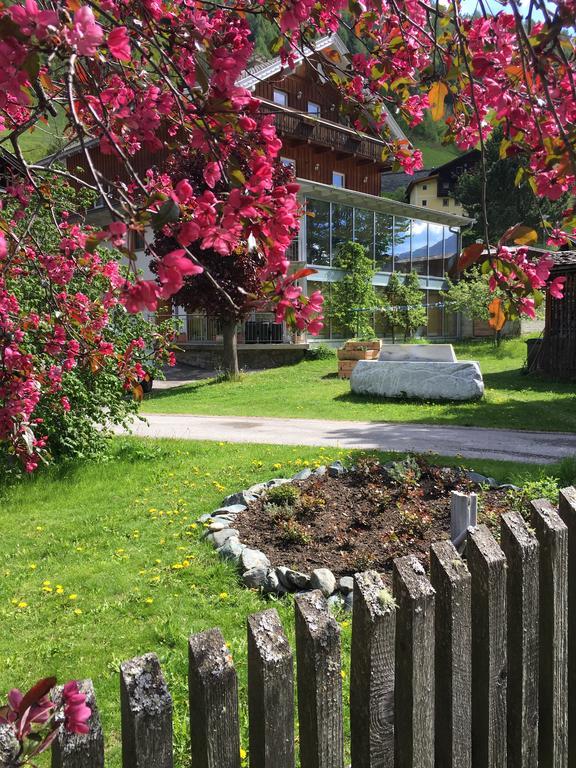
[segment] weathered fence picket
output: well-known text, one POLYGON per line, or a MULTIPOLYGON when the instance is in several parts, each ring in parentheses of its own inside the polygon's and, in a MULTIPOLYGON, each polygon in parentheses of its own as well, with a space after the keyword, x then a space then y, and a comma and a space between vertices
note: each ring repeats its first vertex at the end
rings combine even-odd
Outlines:
POLYGON ((507 625, 508 673, 507 685, 508 701, 508 768, 535 768, 538 764, 538 752, 539 620, 539 547, 537 539, 529 530, 520 513, 508 513, 501 517, 501 545, 507 559, 507 593, 508 615, 507 625))
POLYGON ((506 560, 504 554, 486 526, 481 525, 469 533, 467 552, 468 562, 472 577, 472 717, 473 723, 472 736, 473 758, 472 763, 474 768, 506 768, 507 719, 506 678, 507 674, 506 619, 506 560))
POLYGON ((435 753, 436 765, 448 768, 470 768, 472 759, 471 738, 472 731, 471 722, 471 577, 466 565, 451 542, 437 542, 431 546, 430 576, 436 595, 435 640, 435 679, 438 683, 435 690, 435 753))
POLYGON ((294 707, 293 656, 277 612, 273 609, 248 617, 248 696, 249 718, 249 747, 251 768, 294 768, 295 761, 294 748, 294 707), (269 717, 272 712, 282 713, 277 717, 269 717))
POLYGON ((568 531, 568 689, 569 693, 568 706, 568 762, 569 768, 576 768, 576 488, 571 487, 560 490, 558 512, 568 531))
POLYGON ((398 725, 395 729, 396 768, 433 768, 434 761, 434 590, 425 575, 423 566, 415 556, 407 556, 394 561, 393 583, 394 587, 394 596, 398 606, 396 628, 395 718, 398 725))
POLYGON ((568 694, 567 684, 568 614, 568 530, 553 506, 546 499, 532 502, 533 511, 532 520, 540 546, 540 641, 539 674, 540 713, 539 728, 539 768, 567 768, 568 694))
POLYGON ((343 768, 344 760, 342 691, 340 637, 340 627, 329 612, 325 598, 319 590, 299 595, 296 599, 296 637, 300 758, 301 768, 343 768))
POLYGON ((155 654, 150 653, 141 657, 122 663, 120 669, 120 687, 122 738, 122 758, 123 768, 172 768, 173 762, 172 701, 161 671, 159 661, 155 654))
MULTIPOLYGON (((394 561, 392 594, 378 573, 355 574, 350 677, 350 741, 352 768, 576 768, 576 488, 562 490, 558 512, 545 500, 532 503, 532 531, 517 512, 502 515, 500 546, 484 525, 469 530, 464 561, 449 540, 431 546, 430 582, 419 560, 412 555, 394 561)), ((298 750, 300 768, 345 768, 340 629, 320 591, 295 596, 295 621, 299 739, 295 735, 293 654, 275 609, 248 617, 248 724, 250 768, 295 768, 298 750)), ((238 681, 231 654, 219 629, 193 635, 189 641, 189 679, 191 768, 241 768, 238 681)), ((123 768, 173 768, 172 702, 156 656, 149 654, 120 665, 123 768)), ((93 709, 88 735, 60 732, 52 748, 52 768, 104 768, 104 743, 92 682, 79 683, 93 709)), ((0 726, 0 766, 5 742, 6 726, 0 726)))
MULTIPOLYGON (((86 695, 86 700, 92 711, 89 723, 90 732, 86 735, 71 733, 61 729, 52 747, 51 764, 52 768, 104 768, 104 742, 93 684, 91 680, 79 681, 79 690, 86 695)), ((55 701, 60 704, 63 690, 60 686, 55 697, 55 701)))
POLYGON ((196 768, 240 768, 240 743, 237 677, 230 652, 220 631, 215 629, 193 635, 189 640, 189 692, 192 765, 196 768))
POLYGON ((355 575, 352 646, 351 653, 350 694, 351 757, 354 768, 394 768, 394 685, 395 663, 395 604, 392 594, 387 590, 381 577, 375 571, 355 575))

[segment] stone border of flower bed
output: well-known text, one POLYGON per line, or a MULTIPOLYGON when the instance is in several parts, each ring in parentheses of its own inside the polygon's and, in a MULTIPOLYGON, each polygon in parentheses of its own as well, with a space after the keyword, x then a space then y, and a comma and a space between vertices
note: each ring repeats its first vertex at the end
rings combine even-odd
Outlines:
MULTIPOLYGON (((240 541, 238 530, 233 527, 236 517, 255 501, 276 486, 327 474, 332 477, 338 477, 349 472, 339 460, 328 466, 321 466, 314 470, 304 469, 289 478, 275 478, 255 485, 227 496, 220 507, 211 513, 203 514, 197 521, 207 527, 205 537, 214 547, 222 559, 232 561, 239 571, 242 582, 247 588, 259 589, 265 594, 280 596, 285 594, 320 589, 331 605, 337 605, 351 611, 353 606, 353 578, 348 576, 337 579, 329 568, 317 568, 310 574, 301 573, 283 565, 273 566, 264 552, 251 548, 240 541)), ((499 485, 495 479, 467 469, 467 476, 478 485, 486 485, 493 489, 517 489, 516 485, 499 485)))

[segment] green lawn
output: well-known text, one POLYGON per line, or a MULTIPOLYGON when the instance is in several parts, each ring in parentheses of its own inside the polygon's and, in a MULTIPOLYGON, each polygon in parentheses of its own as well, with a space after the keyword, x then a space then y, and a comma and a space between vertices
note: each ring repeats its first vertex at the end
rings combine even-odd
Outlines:
POLYGON ((551 383, 535 376, 525 375, 522 370, 526 346, 522 339, 506 340, 497 350, 489 341, 454 345, 459 360, 474 359, 479 360, 485 380, 486 394, 482 401, 469 403, 435 403, 368 398, 351 394, 349 381, 336 378, 336 359, 307 361, 294 365, 245 375, 240 383, 206 380, 171 390, 154 393, 143 403, 143 411, 159 413, 192 413, 208 415, 291 417, 345 420, 412 422, 555 431, 576 431, 576 392, 573 385, 551 383))
MULTIPOLYGON (((0 701, 12 686, 25 687, 40 677, 55 673, 61 681, 73 677, 93 677, 106 733, 109 767, 118 768, 120 761, 118 687, 118 663, 153 649, 160 657, 175 704, 176 766, 187 766, 186 642, 188 634, 218 625, 229 643, 239 672, 243 705, 246 700, 246 616, 271 605, 256 594, 239 587, 233 568, 219 561, 211 548, 202 541, 194 519, 218 505, 225 494, 278 474, 292 474, 307 462, 312 465, 348 455, 341 451, 294 447, 233 445, 203 442, 116 440, 111 462, 42 474, 6 491, 0 499, 2 581, 0 587, 0 701)), ((472 460, 466 464, 506 481, 520 482, 544 473, 533 466, 472 460)), ((293 633, 291 598, 275 602, 292 640, 293 633)), ((347 667, 350 632, 349 619, 341 615, 345 663, 347 667)), ((243 736, 246 745, 246 706, 242 706, 243 736)), ((552 474, 560 468, 550 465, 544 471, 552 474)))

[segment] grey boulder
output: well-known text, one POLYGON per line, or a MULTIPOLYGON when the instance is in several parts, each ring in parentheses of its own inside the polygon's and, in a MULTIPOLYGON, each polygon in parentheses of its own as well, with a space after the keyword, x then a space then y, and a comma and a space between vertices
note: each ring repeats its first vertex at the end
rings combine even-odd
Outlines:
POLYGON ((336 461, 328 467, 328 475, 331 477, 337 477, 346 473, 346 469, 340 460, 336 461))
POLYGON ((310 584, 310 576, 300 572, 291 569, 285 566, 278 566, 275 570, 281 584, 289 591, 300 590, 308 588, 310 584))
POLYGON ((359 360, 351 375, 351 389, 353 393, 391 398, 409 398, 425 400, 452 401, 467 401, 481 398, 484 393, 484 384, 479 365, 476 361, 446 362, 421 362, 375 361, 359 360))
POLYGON ((336 579, 333 573, 328 568, 320 568, 313 571, 311 575, 310 586, 313 590, 317 589, 321 590, 325 597, 332 595, 336 588, 336 579))
POLYGON ((270 562, 267 556, 261 551, 254 549, 246 548, 242 553, 241 558, 242 567, 246 571, 256 568, 266 568, 270 567, 270 562))
POLYGON ((292 480, 305 480, 309 478, 312 474, 312 472, 309 468, 305 468, 300 471, 294 475, 293 474, 292 480))
POLYGON ((237 564, 239 563, 243 552, 246 547, 240 541, 238 537, 234 536, 233 537, 227 538, 223 545, 218 550, 218 554, 224 559, 230 560, 237 564))
POLYGON ((245 571, 242 575, 243 584, 247 587, 257 589, 263 588, 267 578, 268 570, 266 567, 255 567, 245 571))
POLYGON ((205 538, 213 544, 215 548, 219 548, 223 546, 226 541, 230 538, 239 536, 238 530, 230 528, 227 528, 210 534, 205 538))
POLYGON ((353 577, 347 576, 340 578, 338 584, 339 591, 346 595, 353 592, 354 586, 354 581, 353 577))

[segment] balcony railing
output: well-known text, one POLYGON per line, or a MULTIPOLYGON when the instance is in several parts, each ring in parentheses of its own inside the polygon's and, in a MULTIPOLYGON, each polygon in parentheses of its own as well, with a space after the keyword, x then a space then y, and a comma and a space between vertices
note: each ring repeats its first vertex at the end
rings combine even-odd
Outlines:
POLYGON ((330 122, 309 114, 302 113, 262 101, 261 110, 275 114, 276 126, 279 134, 311 143, 331 148, 335 151, 366 158, 376 162, 382 162, 382 151, 385 145, 381 141, 359 133, 349 127, 330 122))
MULTIPOLYGON (((254 313, 251 317, 238 325, 238 344, 273 344, 290 343, 292 340, 285 323, 275 323, 273 313, 254 313)), ((180 332, 178 336, 178 343, 218 343, 222 341, 222 333, 221 322, 216 318, 198 313, 194 314, 181 314, 177 316, 180 323, 180 332)))

